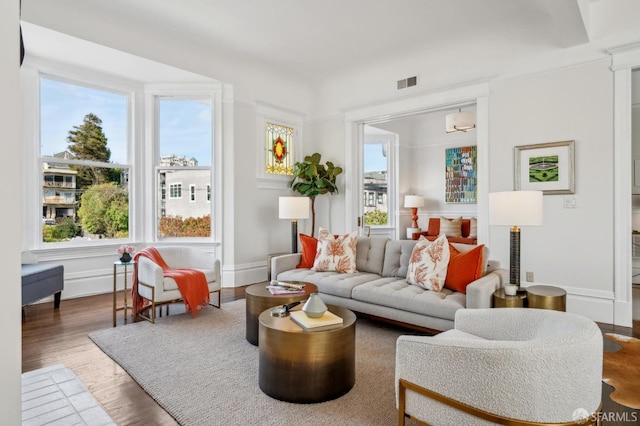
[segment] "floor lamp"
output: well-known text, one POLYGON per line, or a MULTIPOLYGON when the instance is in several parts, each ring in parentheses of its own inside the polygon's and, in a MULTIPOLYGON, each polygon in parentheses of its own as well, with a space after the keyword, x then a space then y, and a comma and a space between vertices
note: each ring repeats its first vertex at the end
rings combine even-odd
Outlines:
POLYGON ((417 211, 419 207, 424 207, 424 197, 417 195, 405 195, 404 206, 406 208, 410 208, 412 212, 412 227, 407 228, 407 238, 412 239, 412 234, 421 230, 418 226, 417 222, 418 218, 417 211))
POLYGON ((291 219, 291 241, 292 253, 298 253, 298 238, 297 219, 305 219, 309 218, 309 197, 279 197, 279 219, 291 219))
POLYGON ((520 226, 533 226, 542 225, 543 217, 543 195, 542 191, 509 191, 505 192, 497 192, 489 194, 489 224, 497 226, 511 226, 510 233, 510 284, 516 286, 516 290, 519 290, 520 282, 520 226))

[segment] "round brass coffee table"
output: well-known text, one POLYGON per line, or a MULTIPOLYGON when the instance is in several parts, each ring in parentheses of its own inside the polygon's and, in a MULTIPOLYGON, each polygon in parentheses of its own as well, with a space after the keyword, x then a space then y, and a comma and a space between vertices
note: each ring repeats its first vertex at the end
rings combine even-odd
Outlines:
POLYGON ((317 403, 337 398, 347 393, 355 384, 355 331, 356 315, 348 309, 328 305, 329 311, 343 318, 343 324, 327 330, 317 331, 305 331, 288 317, 272 317, 268 309, 259 316, 260 329, 259 362, 259 387, 266 394, 276 399, 296 403, 317 403))
POLYGON ((297 301, 302 301, 307 299, 311 293, 315 293, 318 291, 316 285, 309 283, 305 283, 305 294, 277 295, 272 295, 266 287, 266 283, 258 283, 250 286, 246 288, 246 340, 254 345, 259 345, 259 332, 258 316, 265 310, 280 305, 291 303, 297 301))
POLYGON ((563 289, 558 287, 542 285, 537 285, 533 286, 526 287, 528 304, 528 308, 533 308, 548 309, 560 311, 566 311, 566 291, 563 289))

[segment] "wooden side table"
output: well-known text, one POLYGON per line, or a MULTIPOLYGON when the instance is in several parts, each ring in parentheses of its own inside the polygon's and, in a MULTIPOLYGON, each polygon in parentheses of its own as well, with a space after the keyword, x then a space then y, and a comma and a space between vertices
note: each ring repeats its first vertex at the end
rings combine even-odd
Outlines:
POLYGON ((528 303, 528 307, 531 308, 548 309, 560 311, 566 311, 566 291, 558 287, 542 285, 537 285, 533 286, 530 286, 526 288, 528 303))
POLYGON ((116 325, 116 312, 122 310, 124 311, 124 323, 127 324, 127 318, 129 310, 133 310, 133 306, 128 306, 128 293, 127 282, 128 266, 133 266, 135 263, 135 261, 131 261, 126 263, 120 261, 116 261, 113 265, 113 327, 117 326, 116 325), (123 305, 121 306, 117 306, 116 296, 117 292, 117 282, 118 268, 122 267, 124 268, 124 287, 123 292, 124 296, 123 305))
POLYGON ((257 283, 246 288, 246 340, 254 345, 258 345, 259 337, 259 325, 258 318, 264 310, 280 305, 288 304, 297 301, 302 301, 307 299, 311 293, 317 293, 317 286, 311 283, 304 283, 305 294, 279 295, 272 295, 266 287, 267 283, 257 283))
POLYGON ((500 289, 495 290, 493 294, 492 300, 494 308, 503 308, 518 307, 522 308, 527 307, 527 294, 524 292, 520 292, 514 296, 506 295, 503 288, 498 288, 500 289))

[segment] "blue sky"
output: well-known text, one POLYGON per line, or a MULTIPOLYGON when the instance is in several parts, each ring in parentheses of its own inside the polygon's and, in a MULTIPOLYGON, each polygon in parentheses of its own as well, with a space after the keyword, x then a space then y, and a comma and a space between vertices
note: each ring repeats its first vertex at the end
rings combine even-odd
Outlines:
POLYGON ((387 170, 387 158, 383 155, 382 148, 382 144, 364 144, 364 172, 380 171, 387 170))
MULTIPOLYGON (((49 155, 66 150, 68 146, 67 137, 70 130, 81 125, 86 114, 93 113, 101 119, 103 131, 108 140, 107 145, 111 150, 111 161, 115 163, 128 163, 126 156, 126 132, 127 96, 120 94, 47 79, 41 79, 41 155, 49 155)), ((179 156, 196 157, 200 166, 209 166, 211 162, 211 121, 210 104, 186 100, 162 100, 160 111, 160 152, 162 156, 174 154, 179 156)))

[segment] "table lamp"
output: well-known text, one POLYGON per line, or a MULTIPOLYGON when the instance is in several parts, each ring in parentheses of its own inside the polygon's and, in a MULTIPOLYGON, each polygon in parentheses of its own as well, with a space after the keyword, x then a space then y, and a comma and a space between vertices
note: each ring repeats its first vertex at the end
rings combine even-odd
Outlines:
POLYGON ((537 226, 542 225, 543 217, 543 195, 542 191, 508 191, 504 192, 489 193, 489 224, 497 226, 511 226, 510 233, 510 284, 515 285, 519 290, 520 282, 520 230, 519 226, 537 226))
POLYGON ((417 212, 418 208, 424 206, 424 197, 417 195, 406 195, 404 205, 405 208, 410 208, 412 212, 412 227, 407 229, 407 238, 410 239, 412 238, 412 234, 416 232, 420 232, 417 222, 418 218, 417 212))
POLYGON ((298 240, 297 219, 305 219, 309 218, 309 197, 279 197, 279 219, 291 219, 291 235, 292 253, 298 253, 298 246, 297 244, 298 240))

